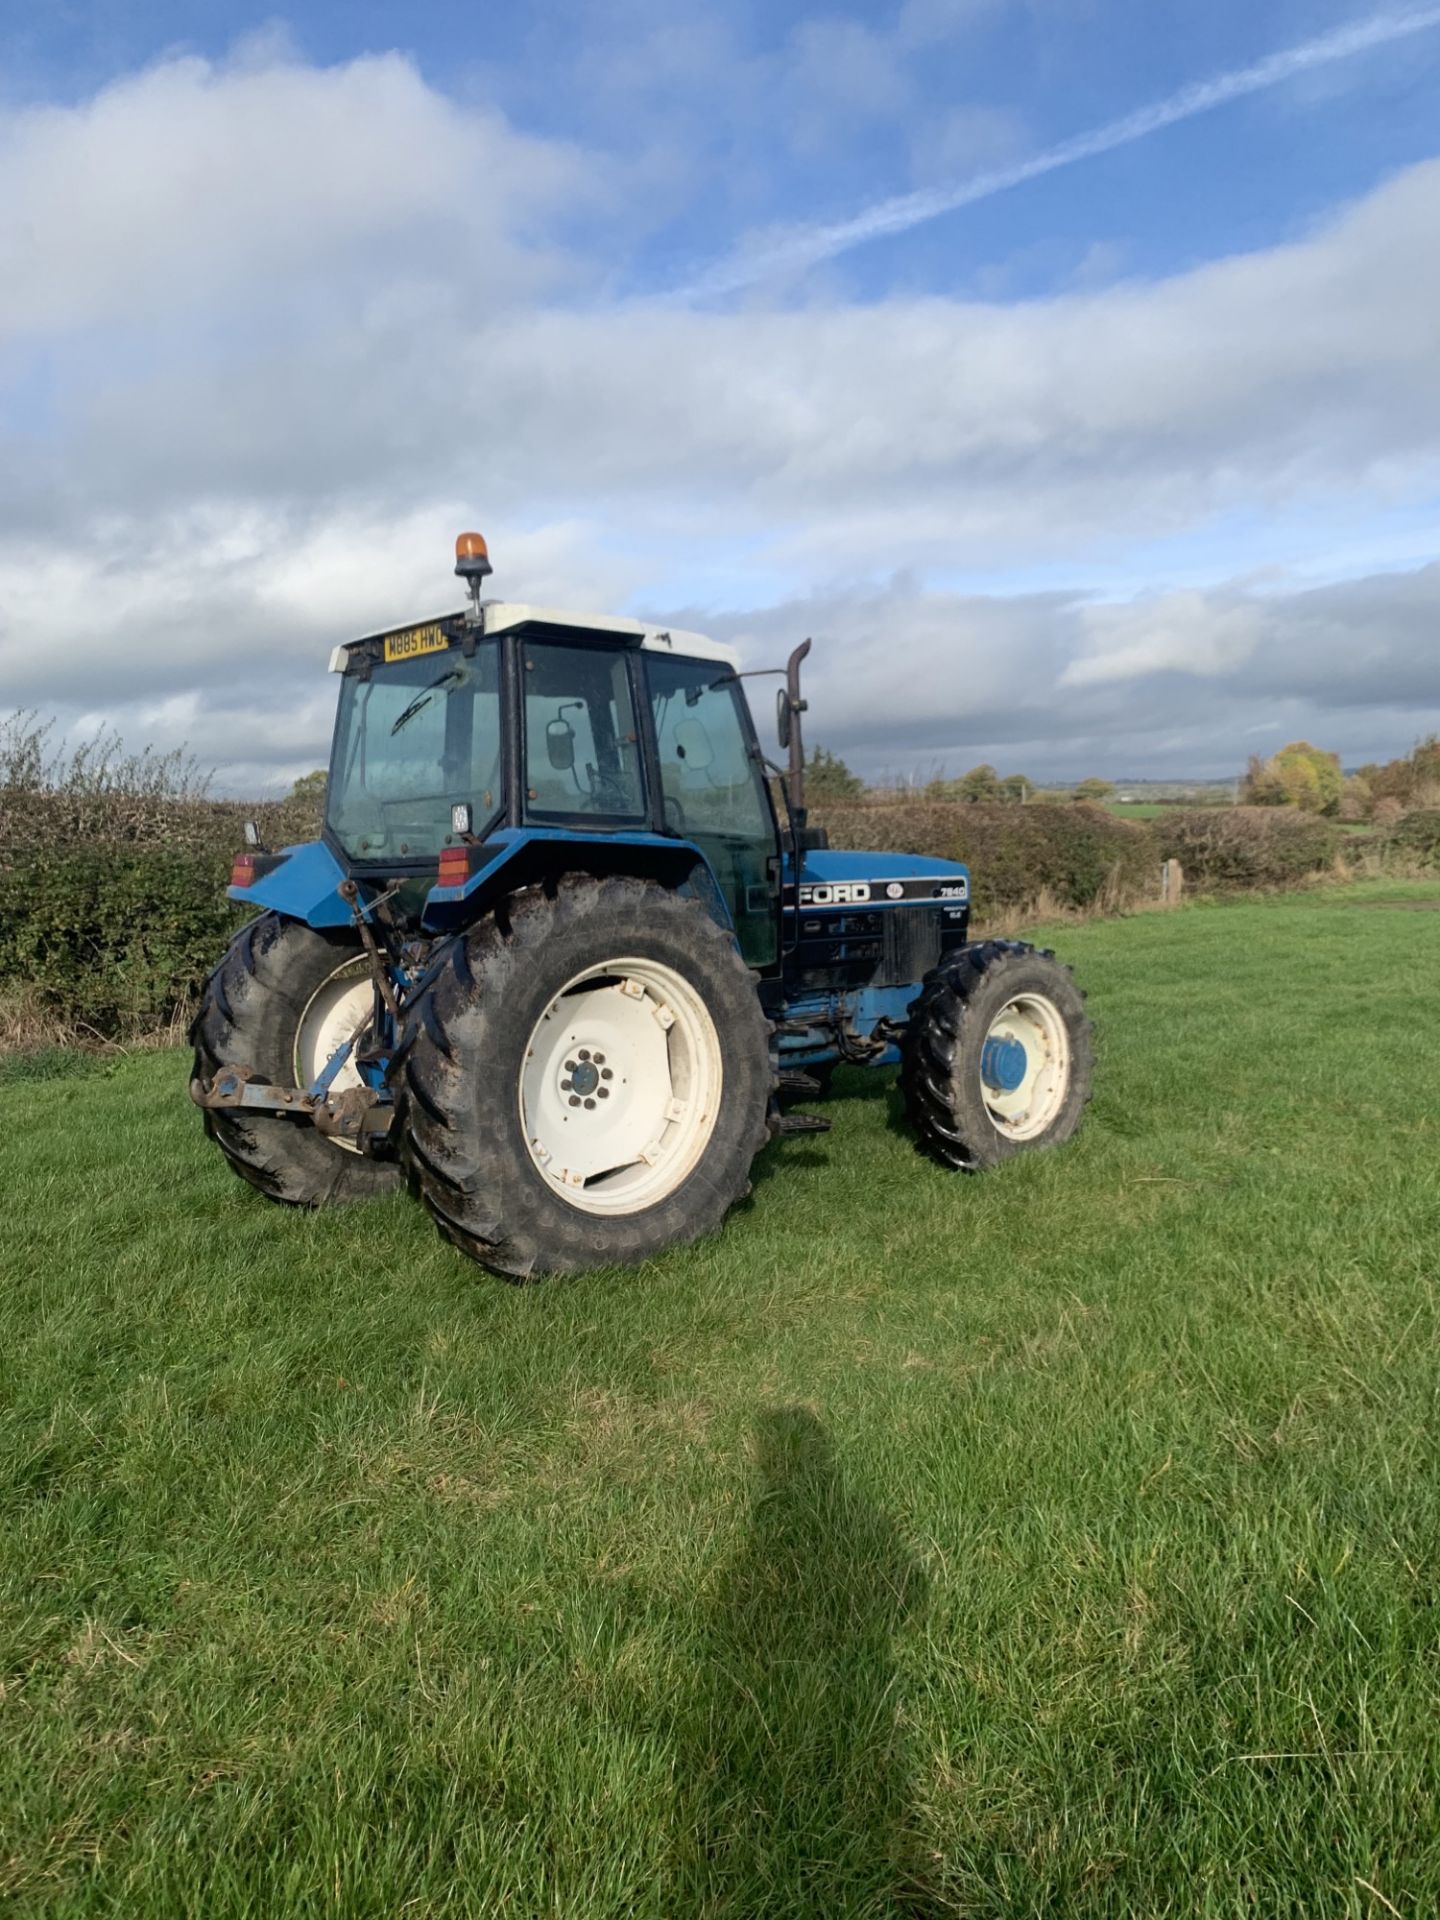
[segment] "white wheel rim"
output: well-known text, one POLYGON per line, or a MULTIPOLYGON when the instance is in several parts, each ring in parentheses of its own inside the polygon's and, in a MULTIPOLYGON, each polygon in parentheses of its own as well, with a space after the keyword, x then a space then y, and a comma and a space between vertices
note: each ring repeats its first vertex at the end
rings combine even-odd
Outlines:
POLYGON ((1057 1006, 1042 994, 1022 994, 1009 1001, 991 1023, 981 1055, 981 1085, 988 1112, 998 1133, 1014 1141, 1029 1141, 1045 1133, 1058 1117, 1070 1086, 1071 1054, 1068 1032, 1057 1006))
MULTIPOLYGON (((297 1024, 294 1054, 296 1084, 303 1089, 313 1084, 337 1050, 355 1035, 372 1014, 374 991, 367 960, 359 958, 344 963, 317 988, 306 1005, 297 1024)), ((352 1053, 338 1069, 327 1090, 332 1094, 362 1085, 362 1079, 352 1053)), ((333 1143, 351 1153, 361 1151, 354 1142, 335 1139, 333 1143)))
POLYGON ((721 1049, 714 1022, 698 990, 678 972, 649 959, 618 957, 583 970, 554 995, 529 1036, 519 1090, 520 1122, 531 1159, 549 1186, 580 1211, 601 1215, 630 1214, 655 1204, 674 1192, 695 1168, 710 1139, 719 1110, 723 1077, 721 1049))

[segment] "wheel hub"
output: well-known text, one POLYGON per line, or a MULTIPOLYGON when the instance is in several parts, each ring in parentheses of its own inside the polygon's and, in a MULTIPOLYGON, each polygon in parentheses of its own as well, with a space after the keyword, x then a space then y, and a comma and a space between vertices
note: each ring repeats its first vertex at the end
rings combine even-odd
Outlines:
POLYGON ((981 1072, 986 1085, 999 1093, 1015 1092, 1023 1083, 1027 1072, 1028 1060, 1025 1048, 1018 1040, 1007 1034, 992 1033, 987 1039, 982 1053, 981 1072))
MULTIPOLYGON (((580 1048, 575 1059, 567 1061, 561 1072, 569 1076, 561 1079, 561 1090, 572 1096, 571 1105, 577 1099, 588 1107, 594 1097, 609 1098, 610 1086, 602 1084, 601 1070, 604 1066, 604 1054, 580 1048)), ((606 1068, 605 1080, 613 1079, 613 1070, 606 1068)))

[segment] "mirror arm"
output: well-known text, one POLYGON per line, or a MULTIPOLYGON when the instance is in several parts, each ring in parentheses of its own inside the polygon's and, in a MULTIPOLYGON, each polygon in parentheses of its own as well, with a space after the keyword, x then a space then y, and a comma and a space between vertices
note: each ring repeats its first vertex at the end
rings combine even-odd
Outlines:
POLYGON ((812 641, 808 637, 790 654, 786 669, 786 701, 791 716, 787 783, 787 797, 792 820, 798 833, 807 825, 807 810, 805 800, 805 760, 800 715, 806 711, 808 704, 800 694, 800 666, 812 648, 812 641))

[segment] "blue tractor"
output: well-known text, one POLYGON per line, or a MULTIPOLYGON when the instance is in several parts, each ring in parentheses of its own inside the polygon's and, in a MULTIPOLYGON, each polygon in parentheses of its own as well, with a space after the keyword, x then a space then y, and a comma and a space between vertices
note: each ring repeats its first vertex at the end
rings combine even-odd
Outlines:
POLYGON ((481 598, 490 563, 481 537, 456 542, 467 609, 336 648, 340 691, 322 839, 270 852, 249 828, 229 894, 256 910, 209 979, 194 1027, 193 1096, 215 1143, 238 1174, 273 1200, 309 1207, 381 1194, 407 1179, 444 1235, 476 1262, 513 1279, 639 1260, 714 1230, 748 1190, 753 1157, 775 1136, 827 1128, 792 1102, 821 1092, 836 1063, 899 1068, 904 1103, 920 1144, 948 1168, 974 1171, 1074 1134, 1091 1089, 1091 1040, 1081 992, 1053 955, 1013 941, 969 939, 970 879, 965 866, 926 856, 834 851, 805 815, 799 646, 778 695, 782 770, 764 759, 732 651, 692 633, 481 598))

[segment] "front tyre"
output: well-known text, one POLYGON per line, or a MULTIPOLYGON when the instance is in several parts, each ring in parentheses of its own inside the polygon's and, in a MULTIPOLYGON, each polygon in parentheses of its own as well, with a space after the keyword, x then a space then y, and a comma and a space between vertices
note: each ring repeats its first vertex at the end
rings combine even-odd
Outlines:
POLYGON ((925 979, 902 1041, 901 1086, 908 1117, 922 1145, 944 1164, 967 1172, 990 1168, 1026 1149, 1059 1144, 1075 1134, 1092 1091, 1093 1059, 1090 1028, 1083 997, 1070 972, 1050 953, 1016 941, 981 942, 952 952, 925 979))
MULTIPOLYGON (((271 912, 244 926, 206 983, 191 1031, 196 1079, 210 1081, 225 1067, 249 1067, 263 1080, 281 1086, 309 1086, 334 1052, 362 1025, 374 1003, 369 965, 357 943, 346 934, 320 931, 271 912)), ((302 1117, 245 1110, 205 1110, 205 1128, 235 1172, 272 1200, 309 1207, 360 1200, 392 1190, 400 1183, 397 1166, 361 1156, 353 1147, 326 1137, 302 1117)), ((359 1083, 359 1073, 348 1060, 331 1084, 336 1092, 359 1083)))
POLYGON ((457 939, 408 1013, 395 1064, 400 1153, 441 1233, 479 1263, 513 1279, 637 1261, 715 1230, 749 1187, 750 1161, 765 1139, 772 1084, 769 1032, 749 969, 701 903, 640 879, 567 876, 553 889, 528 891, 457 939))

